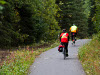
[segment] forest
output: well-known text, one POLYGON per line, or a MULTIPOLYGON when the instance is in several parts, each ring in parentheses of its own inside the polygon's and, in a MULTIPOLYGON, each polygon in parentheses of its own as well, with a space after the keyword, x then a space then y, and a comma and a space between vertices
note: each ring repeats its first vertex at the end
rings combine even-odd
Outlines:
MULTIPOLYGON (((35 61, 35 58, 38 58, 41 53, 46 51, 59 45, 58 35, 62 32, 62 29, 67 29, 67 31, 70 35, 69 29, 71 25, 72 26, 74 24, 78 27, 79 31, 78 32, 77 38, 85 40, 86 39, 91 40, 91 42, 85 45, 83 45, 83 47, 79 49, 78 56, 79 59, 87 75, 100 75, 100 0, 0 0, 0 75, 25 75, 28 73, 30 65, 35 61)), ((58 55, 57 58, 59 58, 58 55)), ((76 59, 75 57, 75 59, 74 62, 76 59)))
POLYGON ((68 33, 69 33, 69 29, 72 24, 76 24, 78 26, 79 30, 78 34, 78 38, 84 38, 88 37, 89 38, 94 34, 98 33, 100 30, 100 1, 98 0, 0 0, 0 48, 5 47, 10 47, 22 45, 29 45, 31 44, 40 42, 41 40, 45 42, 53 40, 55 40, 58 38, 58 34, 60 33, 63 28, 66 28, 68 33))

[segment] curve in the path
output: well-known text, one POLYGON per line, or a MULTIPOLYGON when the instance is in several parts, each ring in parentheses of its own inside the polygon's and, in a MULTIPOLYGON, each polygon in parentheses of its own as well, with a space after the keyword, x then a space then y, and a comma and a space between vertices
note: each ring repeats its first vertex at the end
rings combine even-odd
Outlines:
POLYGON ((78 54, 78 48, 89 41, 91 40, 85 39, 80 40, 82 39, 78 40, 77 39, 75 46, 72 45, 70 40, 68 47, 69 58, 68 56, 65 61, 63 58, 63 54, 59 52, 58 51, 58 47, 56 47, 47 51, 43 53, 38 57, 30 68, 30 74, 28 75, 86 75, 82 67, 82 66, 79 61, 77 56, 78 54))

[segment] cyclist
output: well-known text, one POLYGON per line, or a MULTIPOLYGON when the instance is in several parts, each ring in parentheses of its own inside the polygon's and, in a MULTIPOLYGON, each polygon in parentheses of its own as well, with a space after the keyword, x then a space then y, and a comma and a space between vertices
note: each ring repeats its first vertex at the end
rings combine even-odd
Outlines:
MULTIPOLYGON (((73 38, 73 32, 75 37, 76 37, 76 36, 78 32, 78 28, 74 23, 73 26, 71 26, 69 30, 71 34, 71 40, 74 41, 73 38)), ((77 39, 75 39, 75 40, 76 40, 77 39)))
POLYGON ((69 39, 69 35, 66 30, 66 29, 61 30, 63 31, 60 36, 61 45, 64 45, 65 47, 66 52, 66 56, 68 56, 68 47, 69 39))

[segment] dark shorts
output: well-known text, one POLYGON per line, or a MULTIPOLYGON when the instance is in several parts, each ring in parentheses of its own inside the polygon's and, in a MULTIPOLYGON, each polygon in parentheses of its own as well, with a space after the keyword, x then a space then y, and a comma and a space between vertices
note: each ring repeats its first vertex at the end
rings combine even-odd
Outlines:
POLYGON ((71 36, 73 36, 73 33, 74 33, 75 38, 77 34, 77 33, 72 32, 71 31, 71 36))
POLYGON ((68 43, 62 43, 61 41, 61 45, 64 45, 65 47, 66 52, 68 53, 68 43))
POLYGON ((71 40, 73 40, 73 36, 74 36, 76 37, 77 33, 72 32, 71 33, 71 40), (74 35, 72 34, 74 33, 74 35))

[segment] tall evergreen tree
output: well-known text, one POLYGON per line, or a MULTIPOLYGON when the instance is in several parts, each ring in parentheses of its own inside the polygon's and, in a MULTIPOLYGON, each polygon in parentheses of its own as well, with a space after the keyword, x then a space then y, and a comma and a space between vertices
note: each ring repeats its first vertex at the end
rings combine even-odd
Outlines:
POLYGON ((94 0, 90 0, 91 3, 90 8, 91 6, 90 10, 90 14, 88 18, 88 31, 89 35, 93 35, 91 34, 95 33, 95 25, 93 24, 93 20, 92 20, 95 15, 96 11, 95 13, 96 9, 95 2, 94 0))
POLYGON ((87 30, 87 19, 85 13, 84 15, 83 3, 84 5, 84 0, 79 0, 81 1, 75 0, 66 0, 68 1, 63 0, 59 2, 59 7, 60 5, 61 11, 59 13, 61 14, 59 22, 59 26, 60 25, 62 29, 65 28, 68 30, 69 30, 69 29, 72 24, 76 24, 79 28, 79 34, 78 35, 82 38, 87 36, 88 35, 87 30), (82 35, 84 36, 81 36, 82 35))
POLYGON ((95 31, 98 32, 100 31, 100 1, 99 0, 95 0, 96 3, 95 4, 96 7, 95 12, 96 12, 94 18, 93 16, 93 20, 95 27, 95 31))
MULTIPOLYGON (((56 39, 57 39, 58 32, 60 29, 58 25, 58 23, 56 19, 58 8, 57 4, 55 4, 55 0, 47 0, 49 1, 41 0, 4 0, 8 3, 4 6, 6 8, 4 9, 0 22, 3 24, 0 24, 1 28, 0 26, 0 35, 1 33, 0 40, 1 44, 0 42, 1 45, 3 41, 3 45, 1 46, 8 46, 6 45, 16 46, 24 44, 30 44, 41 41, 42 40, 46 41, 50 41, 56 39)), ((3 0, 2 1, 2 3, 4 3, 3 0)), ((1 4, 1 0, 0 2, 1 4)))

